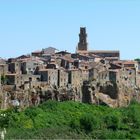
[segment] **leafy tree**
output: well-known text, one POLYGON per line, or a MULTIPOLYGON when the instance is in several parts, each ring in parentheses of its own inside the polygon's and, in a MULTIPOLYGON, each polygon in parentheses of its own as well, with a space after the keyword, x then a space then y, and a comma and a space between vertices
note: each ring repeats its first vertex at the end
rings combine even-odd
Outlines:
POLYGON ((136 61, 140 62, 140 58, 135 58, 137 59, 133 59, 136 61))

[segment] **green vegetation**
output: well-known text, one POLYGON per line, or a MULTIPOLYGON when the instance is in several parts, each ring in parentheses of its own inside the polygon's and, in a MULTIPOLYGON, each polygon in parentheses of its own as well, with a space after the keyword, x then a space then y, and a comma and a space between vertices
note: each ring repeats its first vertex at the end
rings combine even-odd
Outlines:
POLYGON ((69 101, 65 102, 48 101, 36 107, 32 107, 20 112, 16 109, 12 109, 5 111, 1 111, 1 114, 5 114, 5 116, 1 115, 0 118, 0 123, 1 129, 6 128, 7 130, 6 139, 41 139, 45 138, 52 139, 57 138, 62 139, 83 139, 81 138, 88 139, 114 139, 112 138, 119 139, 140 139, 140 104, 133 101, 127 108, 118 108, 114 109, 106 106, 100 106, 92 105, 69 101))
POLYGON ((1 84, 5 84, 7 82, 7 78, 3 73, 1 76, 1 84))
POLYGON ((137 59, 133 59, 136 61, 140 62, 140 58, 135 58, 137 59))

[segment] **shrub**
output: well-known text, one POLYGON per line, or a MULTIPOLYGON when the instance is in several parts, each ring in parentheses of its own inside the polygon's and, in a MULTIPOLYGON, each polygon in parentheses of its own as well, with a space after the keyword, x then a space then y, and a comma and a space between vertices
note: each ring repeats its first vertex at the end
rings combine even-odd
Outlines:
POLYGON ((97 130, 99 126, 99 121, 97 117, 93 116, 93 114, 91 113, 87 113, 85 114, 82 116, 81 116, 80 120, 80 124, 81 128, 85 130, 87 132, 89 132, 94 131, 92 130, 96 128, 97 130))
POLYGON ((73 129, 79 130, 80 128, 80 124, 79 120, 77 120, 73 118, 70 122, 70 127, 73 129))
POLYGON ((121 121, 120 114, 116 112, 111 112, 111 113, 106 115, 104 118, 104 122, 106 126, 107 130, 108 129, 116 130, 119 129, 121 121))

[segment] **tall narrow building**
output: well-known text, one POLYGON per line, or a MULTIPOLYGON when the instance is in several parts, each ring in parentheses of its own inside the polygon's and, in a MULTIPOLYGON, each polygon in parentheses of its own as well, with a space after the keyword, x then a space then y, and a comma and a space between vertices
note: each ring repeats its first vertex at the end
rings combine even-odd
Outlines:
POLYGON ((77 52, 87 51, 88 49, 87 36, 86 32, 86 28, 84 27, 80 27, 79 41, 78 45, 77 52))

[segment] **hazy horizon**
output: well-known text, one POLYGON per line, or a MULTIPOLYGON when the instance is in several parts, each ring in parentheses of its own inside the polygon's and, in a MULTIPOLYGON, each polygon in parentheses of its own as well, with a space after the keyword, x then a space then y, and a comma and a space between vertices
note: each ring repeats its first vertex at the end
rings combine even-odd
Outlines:
POLYGON ((139 19, 140 11, 140 0, 76 0, 68 0, 70 1, 62 0, 29 0, 31 1, 26 0, 22 1, 14 0, 6 0, 4 1, 0 1, 0 45, 1 49, 0 53, 0 57, 5 58, 16 57, 25 54, 31 53, 32 51, 39 50, 51 46, 60 50, 66 50, 70 52, 75 52, 76 47, 79 40, 78 35, 81 27, 86 27, 87 32, 88 36, 88 46, 89 50, 119 50, 121 55, 121 59, 134 59, 140 57, 140 17, 139 19))

